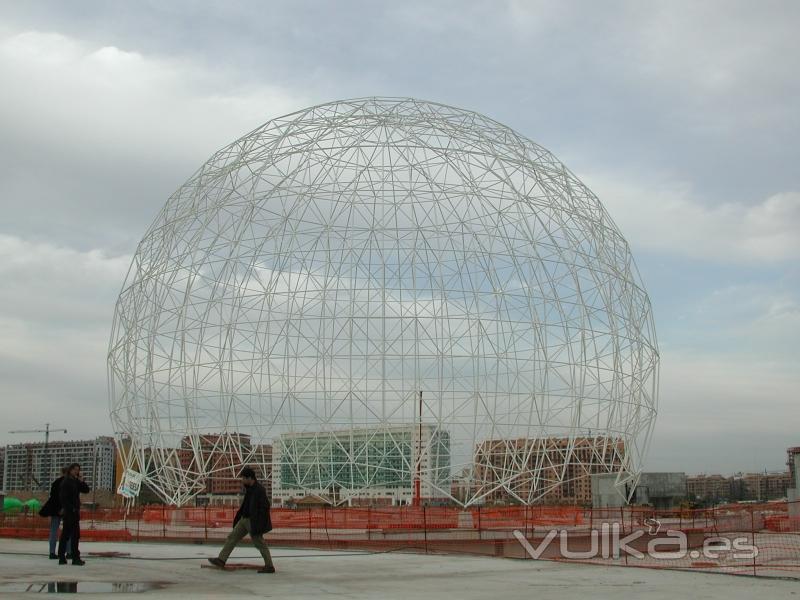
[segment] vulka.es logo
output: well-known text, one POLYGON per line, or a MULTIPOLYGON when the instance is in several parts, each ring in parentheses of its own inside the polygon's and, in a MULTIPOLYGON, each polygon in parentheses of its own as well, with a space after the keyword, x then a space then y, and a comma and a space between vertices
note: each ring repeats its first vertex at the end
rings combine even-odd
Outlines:
POLYGON ((702 550, 689 550, 687 535, 680 531, 666 529, 663 535, 647 540, 645 553, 631 545, 646 534, 657 535, 661 528, 661 523, 653 518, 646 523, 648 531, 638 530, 622 537, 619 523, 603 524, 599 530, 593 529, 589 531, 589 548, 574 549, 575 532, 553 529, 548 532, 535 548, 520 530, 516 530, 512 533, 529 555, 535 559, 539 558, 558 536, 558 557, 570 559, 610 558, 617 559, 624 553, 635 558, 648 558, 662 560, 673 560, 687 557, 695 559, 701 556, 713 560, 730 558, 739 560, 744 559, 752 559, 758 556, 758 548, 749 542, 747 537, 724 538, 720 537, 706 538, 703 543, 702 550), (570 549, 570 539, 574 541, 570 549))
POLYGON ((659 533, 661 527, 661 523, 657 519, 651 518, 647 518, 649 519, 645 519, 644 524, 648 526, 648 531, 650 535, 655 535, 659 533))

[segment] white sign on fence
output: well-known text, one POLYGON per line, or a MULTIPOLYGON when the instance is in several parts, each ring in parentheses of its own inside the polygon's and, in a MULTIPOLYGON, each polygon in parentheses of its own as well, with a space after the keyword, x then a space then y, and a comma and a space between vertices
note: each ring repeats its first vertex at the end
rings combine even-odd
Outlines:
POLYGON ((118 494, 126 498, 135 498, 139 495, 143 478, 142 474, 133 470, 127 469, 124 472, 117 490, 118 494))

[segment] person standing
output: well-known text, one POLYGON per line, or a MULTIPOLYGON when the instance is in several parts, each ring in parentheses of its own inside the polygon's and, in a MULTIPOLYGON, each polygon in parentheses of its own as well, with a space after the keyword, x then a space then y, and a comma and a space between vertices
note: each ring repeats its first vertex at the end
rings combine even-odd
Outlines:
MULTIPOLYGON (((48 499, 39 512, 39 516, 50 517, 49 544, 49 559, 57 559, 56 548, 61 521, 60 510, 61 512, 60 493, 60 486, 68 469, 64 466, 61 470, 61 476, 54 480, 51 485, 48 499)), ((68 540, 66 554, 70 555, 70 545, 68 540)))
POLYGON ((207 559, 213 565, 223 569, 228 558, 236 546, 246 535, 250 535, 252 543, 262 556, 265 565, 258 573, 275 573, 275 568, 273 564, 270 552, 262 536, 272 529, 270 514, 270 505, 265 489, 257 480, 255 472, 252 468, 247 467, 242 470, 240 476, 245 489, 245 496, 233 522, 233 528, 217 558, 207 559))
POLYGON ((67 467, 67 471, 60 485, 59 492, 59 497, 63 522, 62 532, 59 540, 58 549, 59 564, 66 564, 66 546, 68 540, 71 546, 72 564, 79 566, 85 565, 85 561, 81 560, 79 544, 80 538, 80 493, 85 493, 89 491, 88 485, 82 479, 79 463, 72 463, 67 467))

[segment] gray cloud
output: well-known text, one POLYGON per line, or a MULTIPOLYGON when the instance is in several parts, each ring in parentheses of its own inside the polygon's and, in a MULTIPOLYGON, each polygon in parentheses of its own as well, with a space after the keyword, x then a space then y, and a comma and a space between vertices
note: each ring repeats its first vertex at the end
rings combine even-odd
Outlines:
MULTIPOLYGON (((367 95, 411 95, 473 109, 496 118, 551 149, 600 196, 638 253, 645 281, 650 283, 664 350, 663 410, 651 461, 659 468, 692 468, 691 456, 709 456, 704 470, 775 466, 775 455, 797 429, 789 399, 800 384, 795 369, 798 353, 786 340, 798 333, 798 162, 800 158, 797 69, 799 4, 791 2, 616 2, 599 4, 543 2, 343 3, 133 3, 121 2, 7 2, 0 31, 0 129, 0 396, 17 407, 8 428, 30 426, 50 419, 76 431, 106 432, 105 351, 114 301, 135 245, 168 196, 216 149, 269 118, 321 101, 367 95), (752 450, 766 435, 775 445, 763 459, 752 450)), ((0 443, 15 439, 0 431, 0 443)))
POLYGON ((130 263, 131 255, 110 256, 98 250, 82 252, 48 243, 26 241, 14 236, 0 235, 0 333, 0 394, 5 404, 13 409, 6 412, 0 439, 9 442, 20 439, 6 433, 11 429, 27 429, 38 423, 50 422, 69 429, 74 435, 93 435, 109 432, 104 365, 110 324, 116 295, 130 263))

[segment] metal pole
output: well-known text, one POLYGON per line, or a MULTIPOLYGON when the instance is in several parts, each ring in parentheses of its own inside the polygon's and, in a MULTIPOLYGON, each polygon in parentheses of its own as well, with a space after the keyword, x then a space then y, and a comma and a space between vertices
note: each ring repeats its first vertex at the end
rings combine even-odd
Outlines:
POLYGON ((97 475, 97 454, 98 450, 97 441, 95 440, 93 456, 92 481, 92 498, 93 510, 96 510, 96 496, 98 484, 99 479, 97 475))
MULTIPOLYGON (((750 530, 751 534, 751 542, 754 547, 756 544, 754 521, 754 508, 750 507, 751 526, 750 530)), ((753 559, 753 575, 757 577, 757 568, 756 555, 754 552, 753 559)))
POLYGON ((47 489, 48 484, 49 474, 50 459, 48 451, 49 439, 49 423, 46 423, 45 435, 44 454, 44 459, 42 462, 44 472, 41 478, 41 485, 43 489, 47 489))
POLYGON ((427 555, 428 551, 428 531, 427 526, 426 509, 423 505, 423 530, 424 534, 425 552, 427 555))
POLYGON ((417 507, 421 505, 421 471, 422 449, 422 389, 419 392, 419 413, 418 438, 416 447, 417 451, 415 469, 413 505, 417 507))

